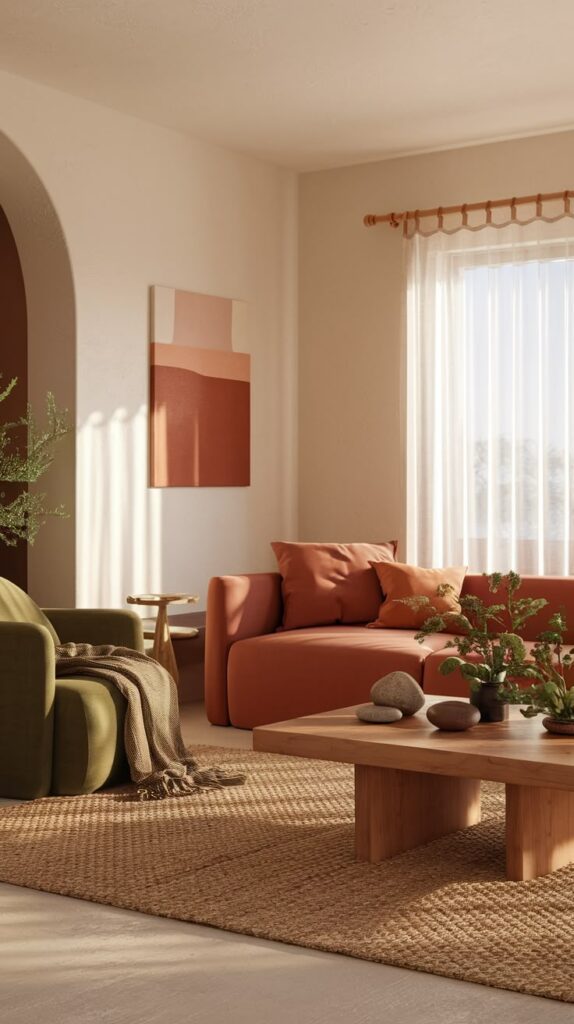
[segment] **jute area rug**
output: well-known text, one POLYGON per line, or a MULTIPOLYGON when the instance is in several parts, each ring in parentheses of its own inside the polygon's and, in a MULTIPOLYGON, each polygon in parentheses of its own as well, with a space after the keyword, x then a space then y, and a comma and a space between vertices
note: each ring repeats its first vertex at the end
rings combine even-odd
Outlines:
POLYGON ((484 785, 484 821, 479 825, 438 840, 379 865, 355 864, 353 850, 353 772, 350 766, 202 746, 197 750, 199 761, 244 769, 249 776, 245 786, 159 802, 141 803, 129 799, 129 790, 72 798, 48 798, 0 810, 0 881, 170 918, 196 922, 236 932, 565 1001, 574 1001, 574 865, 532 882, 509 882, 504 879, 503 790, 492 784, 484 785))

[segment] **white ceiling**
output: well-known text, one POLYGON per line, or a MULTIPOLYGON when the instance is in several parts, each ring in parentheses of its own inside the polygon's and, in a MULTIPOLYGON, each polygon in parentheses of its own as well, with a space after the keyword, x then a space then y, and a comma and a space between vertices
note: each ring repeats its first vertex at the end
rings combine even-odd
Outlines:
POLYGON ((574 123, 574 0, 397 0, 0 0, 0 67, 131 114, 188 132, 192 135, 298 169, 324 168, 410 152, 571 127, 574 123))

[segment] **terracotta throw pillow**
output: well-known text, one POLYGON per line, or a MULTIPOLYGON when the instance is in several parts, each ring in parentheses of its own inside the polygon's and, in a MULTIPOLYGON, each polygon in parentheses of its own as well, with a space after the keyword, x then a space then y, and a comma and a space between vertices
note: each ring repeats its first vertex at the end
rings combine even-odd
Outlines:
POLYGON ((368 625, 374 628, 418 629, 431 614, 451 612, 460 613, 461 609, 459 599, 467 567, 450 567, 442 569, 426 569, 401 563, 387 564, 380 562, 372 562, 385 599, 380 606, 377 619, 368 625), (427 596, 433 604, 418 611, 412 609, 396 600, 413 596, 427 596), (453 591, 442 597, 437 596, 436 592, 438 585, 447 583, 453 587, 453 591))
POLYGON ((374 544, 364 543, 339 544, 333 543, 307 543, 273 542, 272 546, 282 578, 283 606, 283 629, 334 624, 366 623, 376 615, 380 599, 380 587, 372 565, 385 562, 394 562, 397 541, 374 544))

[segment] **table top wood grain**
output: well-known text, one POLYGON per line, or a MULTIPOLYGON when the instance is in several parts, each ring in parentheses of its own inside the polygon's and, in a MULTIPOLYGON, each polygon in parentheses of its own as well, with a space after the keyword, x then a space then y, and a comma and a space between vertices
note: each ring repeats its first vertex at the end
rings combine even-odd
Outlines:
POLYGON ((552 735, 542 727, 542 717, 524 719, 518 707, 510 707, 510 719, 502 723, 482 723, 464 732, 439 731, 426 719, 426 708, 445 697, 428 697, 424 708, 415 715, 387 725, 364 723, 356 719, 354 706, 255 728, 253 734, 254 750, 346 763, 495 781, 522 785, 574 790, 574 737, 552 735))

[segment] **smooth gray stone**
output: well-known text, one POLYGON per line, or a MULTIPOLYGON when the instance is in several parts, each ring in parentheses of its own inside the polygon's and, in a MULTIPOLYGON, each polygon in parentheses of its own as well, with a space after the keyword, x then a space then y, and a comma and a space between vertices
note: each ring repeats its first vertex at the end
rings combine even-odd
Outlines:
POLYGON ((446 731, 463 731, 476 725, 480 720, 480 710, 469 703, 453 700, 440 702, 432 705, 427 709, 427 718, 436 728, 446 731))
POLYGON ((403 716, 401 711, 398 708, 378 706, 373 704, 365 704, 356 709, 356 715, 361 721, 382 724, 388 724, 400 720, 403 716))
POLYGON ((406 716, 413 715, 424 706, 425 700, 423 690, 412 676, 402 671, 394 671, 381 678, 373 684, 370 693, 373 703, 380 706, 398 708, 406 716))

